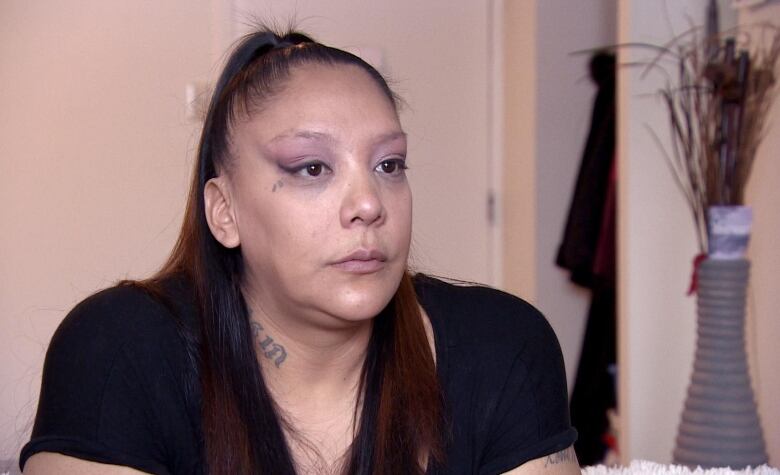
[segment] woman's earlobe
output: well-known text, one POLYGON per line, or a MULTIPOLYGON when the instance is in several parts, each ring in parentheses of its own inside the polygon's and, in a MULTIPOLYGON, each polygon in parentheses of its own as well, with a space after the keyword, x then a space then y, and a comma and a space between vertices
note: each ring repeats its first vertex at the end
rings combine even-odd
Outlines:
POLYGON ((237 224, 228 187, 223 177, 216 177, 209 180, 204 187, 204 203, 206 219, 211 232, 215 239, 228 248, 236 248, 240 243, 240 241, 237 224))

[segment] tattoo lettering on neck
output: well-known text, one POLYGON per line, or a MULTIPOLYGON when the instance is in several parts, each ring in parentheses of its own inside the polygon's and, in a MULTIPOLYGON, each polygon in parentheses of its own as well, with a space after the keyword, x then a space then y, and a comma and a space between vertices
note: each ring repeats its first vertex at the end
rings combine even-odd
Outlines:
POLYGON ((283 180, 280 179, 274 184, 272 188, 272 192, 276 192, 278 190, 276 189, 281 189, 284 185, 284 184, 283 180))
POLYGON ((259 349, 266 358, 273 361, 275 365, 278 369, 287 357, 287 353, 284 347, 274 341, 272 337, 265 332, 261 324, 255 321, 251 321, 250 323, 254 337, 259 346, 259 349))
POLYGON ((576 456, 573 450, 570 446, 569 448, 565 449, 564 450, 547 456, 545 460, 545 467, 552 465, 569 462, 571 461, 576 462, 576 456))

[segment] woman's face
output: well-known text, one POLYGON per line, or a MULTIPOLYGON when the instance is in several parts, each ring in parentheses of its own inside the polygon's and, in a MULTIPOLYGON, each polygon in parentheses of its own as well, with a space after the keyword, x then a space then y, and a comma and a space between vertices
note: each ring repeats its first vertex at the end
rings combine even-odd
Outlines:
POLYGON ((393 297, 406 266, 410 242, 412 199, 405 173, 406 140, 393 105, 372 78, 358 66, 309 64, 295 68, 281 90, 250 118, 234 128, 231 147, 232 163, 224 176, 228 199, 244 262, 246 289, 270 319, 279 317, 336 328, 376 316, 393 297))

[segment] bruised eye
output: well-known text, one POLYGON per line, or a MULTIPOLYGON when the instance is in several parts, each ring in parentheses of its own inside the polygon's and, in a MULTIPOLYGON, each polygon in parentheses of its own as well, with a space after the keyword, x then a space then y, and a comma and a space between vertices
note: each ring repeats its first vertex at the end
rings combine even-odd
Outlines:
POLYGON ((386 160, 382 162, 377 166, 376 170, 389 175, 397 175, 401 173, 408 168, 405 163, 402 159, 392 159, 390 160, 386 160))

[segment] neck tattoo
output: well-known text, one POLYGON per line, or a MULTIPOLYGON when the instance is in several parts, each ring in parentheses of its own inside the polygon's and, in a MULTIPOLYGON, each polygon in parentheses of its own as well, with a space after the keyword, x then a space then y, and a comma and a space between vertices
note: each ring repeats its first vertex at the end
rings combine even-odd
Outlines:
POLYGON ((287 353, 284 347, 274 341, 272 337, 265 332, 261 324, 255 321, 251 321, 250 323, 255 340, 256 341, 260 351, 266 358, 272 361, 278 369, 285 360, 287 357, 287 353))

